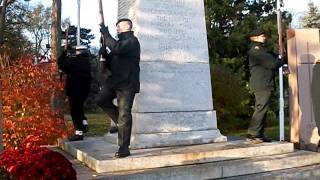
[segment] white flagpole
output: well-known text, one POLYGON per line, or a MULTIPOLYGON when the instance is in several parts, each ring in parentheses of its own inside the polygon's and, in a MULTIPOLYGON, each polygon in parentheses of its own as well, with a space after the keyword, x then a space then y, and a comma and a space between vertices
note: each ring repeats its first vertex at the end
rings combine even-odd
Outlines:
POLYGON ((77 46, 80 46, 80 0, 78 0, 78 20, 77 35, 77 46))
MULTIPOLYGON (((279 109, 279 139, 280 141, 284 141, 284 106, 283 87, 283 69, 281 66, 279 69, 279 109)), ((282 24, 281 9, 280 0, 277 0, 277 23, 278 29, 279 47, 279 54, 282 58, 283 54, 283 50, 282 37, 282 24)))

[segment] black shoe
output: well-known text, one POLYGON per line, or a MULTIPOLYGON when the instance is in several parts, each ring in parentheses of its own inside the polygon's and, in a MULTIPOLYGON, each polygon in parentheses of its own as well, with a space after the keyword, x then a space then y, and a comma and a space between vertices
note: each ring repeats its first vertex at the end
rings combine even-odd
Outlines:
POLYGON ((110 130, 108 131, 112 134, 118 132, 118 127, 116 126, 111 126, 110 130))
POLYGON ((255 144, 263 143, 263 140, 259 138, 253 137, 247 137, 246 140, 248 143, 255 144))
POLYGON ((70 137, 67 139, 70 141, 79 141, 83 140, 83 135, 74 135, 70 137))
POLYGON ((246 141, 253 144, 257 144, 265 142, 272 142, 272 139, 269 138, 265 136, 257 136, 247 135, 247 137, 246 141))
POLYGON ((130 154, 129 148, 122 148, 120 147, 118 151, 115 153, 115 157, 117 158, 121 158, 128 157, 130 154))
POLYGON ((83 125, 83 133, 87 133, 89 130, 89 129, 88 125, 83 125))

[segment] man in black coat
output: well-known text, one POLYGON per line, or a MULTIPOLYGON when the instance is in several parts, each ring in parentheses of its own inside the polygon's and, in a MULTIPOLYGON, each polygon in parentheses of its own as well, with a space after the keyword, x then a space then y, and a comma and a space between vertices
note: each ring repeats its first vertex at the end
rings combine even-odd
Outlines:
POLYGON ((258 29, 252 32, 250 36, 250 40, 252 41, 252 46, 248 53, 249 57, 249 66, 251 75, 249 85, 250 83, 250 89, 254 92, 255 98, 255 108, 248 131, 247 142, 254 143, 271 142, 271 139, 267 138, 264 134, 264 130, 266 123, 266 116, 267 112, 270 102, 271 96, 275 88, 275 81, 274 79, 276 70, 283 65, 283 61, 279 57, 277 54, 270 52, 264 47, 266 39, 265 33, 262 30, 258 29))
POLYGON ((139 77, 140 69, 139 65, 140 59, 140 45, 138 40, 134 35, 132 29, 132 23, 130 19, 121 19, 116 23, 117 27, 117 31, 119 40, 115 40, 110 34, 108 28, 102 25, 100 30, 103 35, 103 39, 105 46, 100 50, 100 54, 105 57, 104 59, 105 67, 110 69, 111 75, 106 80, 100 93, 97 98, 97 103, 110 117, 117 125, 118 129, 118 141, 119 149, 115 156, 119 158, 126 157, 130 155, 129 147, 130 143, 132 124, 132 116, 131 111, 135 95, 140 89, 140 82, 139 77), (113 98, 117 98, 117 107, 113 103, 113 98))
POLYGON ((76 47, 76 56, 72 56, 67 54, 69 51, 65 50, 58 60, 58 66, 63 72, 67 74, 66 82, 65 86, 66 94, 68 97, 70 110, 73 123, 75 130, 75 135, 69 138, 70 141, 74 141, 83 140, 83 133, 88 132, 88 126, 87 119, 84 113, 83 107, 84 103, 88 96, 90 88, 91 79, 90 56, 89 52, 86 47, 82 46, 78 46, 80 47, 76 47))

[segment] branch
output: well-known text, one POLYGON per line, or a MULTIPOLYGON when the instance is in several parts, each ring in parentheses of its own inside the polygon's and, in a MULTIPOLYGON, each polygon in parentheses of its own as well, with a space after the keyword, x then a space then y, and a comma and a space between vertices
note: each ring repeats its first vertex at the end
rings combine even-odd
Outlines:
POLYGON ((7 5, 9 5, 15 2, 17 0, 8 0, 7 3, 7 5))

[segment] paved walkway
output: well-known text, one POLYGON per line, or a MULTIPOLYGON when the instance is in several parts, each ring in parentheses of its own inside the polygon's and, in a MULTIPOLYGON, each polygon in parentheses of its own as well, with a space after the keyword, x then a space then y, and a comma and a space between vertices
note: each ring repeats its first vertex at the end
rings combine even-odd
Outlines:
POLYGON ((73 157, 65 152, 59 148, 57 147, 52 147, 54 148, 49 148, 60 153, 66 157, 73 165, 73 166, 77 173, 77 179, 80 180, 85 180, 94 179, 97 175, 97 173, 91 170, 91 169, 86 166, 81 162, 77 160, 73 157))

